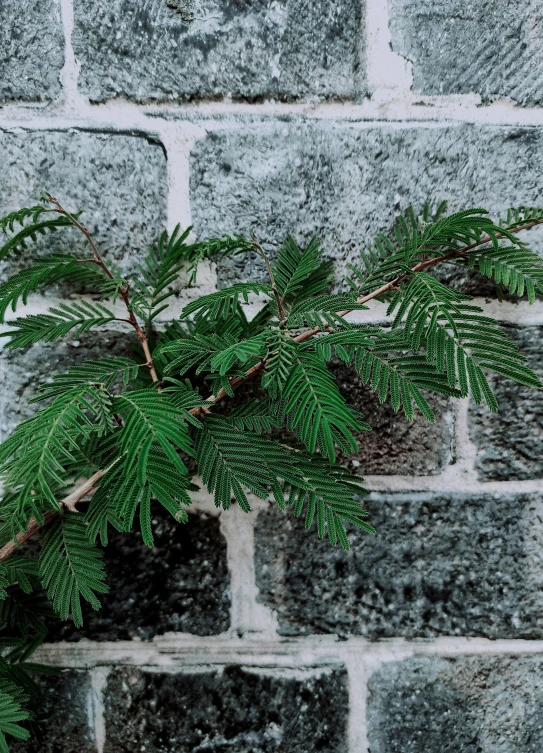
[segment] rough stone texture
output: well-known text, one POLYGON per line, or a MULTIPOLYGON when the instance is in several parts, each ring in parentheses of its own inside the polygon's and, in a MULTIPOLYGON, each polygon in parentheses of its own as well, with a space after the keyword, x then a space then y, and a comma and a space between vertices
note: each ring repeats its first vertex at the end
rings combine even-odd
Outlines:
MULTIPOLYGON (((506 480, 539 478, 543 477, 543 393, 516 384, 504 378, 492 377, 492 382, 499 404, 499 413, 492 413, 484 406, 470 405, 470 437, 478 448, 476 466, 480 480, 506 480)), ((543 379, 543 356, 541 348, 543 337, 543 327, 518 327, 508 326, 508 332, 528 358, 531 367, 543 379)))
POLYGON ((129 98, 140 102, 220 97, 226 95, 244 99, 273 98, 286 100, 354 97, 356 91, 355 78, 361 53, 358 48, 362 33, 360 4, 355 0, 323 0, 317 3, 310 0, 226 0, 169 0, 97 0, 90 4, 84 0, 75 0, 75 27, 73 42, 76 56, 81 63, 79 89, 93 101, 102 101, 115 97, 129 98))
MULTIPOLYGON (((219 232, 246 232, 252 228, 269 249, 292 233, 302 242, 314 234, 323 240, 325 252, 336 261, 337 280, 346 272, 346 263, 357 259, 359 247, 369 243, 377 232, 390 231, 395 210, 404 210, 410 203, 420 207, 427 199, 449 198, 451 210, 481 205, 502 216, 508 206, 537 205, 541 172, 543 168, 542 129, 530 128, 466 125, 430 128, 372 127, 338 122, 255 122, 212 131, 195 145, 192 155, 191 191, 193 223, 200 237, 219 232)), ((220 281, 223 286, 244 278, 264 276, 263 266, 244 256, 220 264, 220 281)))
POLYGON ((395 413, 390 404, 381 404, 375 393, 363 385, 360 377, 353 368, 338 364, 334 369, 334 374, 341 390, 351 406, 362 413, 372 428, 372 432, 361 432, 357 437, 360 452, 342 458, 342 462, 350 466, 353 471, 368 475, 432 475, 440 473, 453 459, 454 447, 454 423, 447 399, 436 395, 426 395, 436 416, 435 424, 430 424, 419 414, 413 422, 408 421, 402 412, 395 413))
POLYGON ((50 100, 58 97, 60 90, 59 75, 64 63, 64 36, 60 15, 60 4, 54 0, 29 0, 25 2, 18 0, 1 0, 0 9, 0 102, 50 100))
POLYGON ((386 664, 369 680, 368 719, 368 740, 371 753, 503 753, 539 753, 543 746, 543 659, 539 657, 467 658, 454 659, 421 658, 386 664))
POLYGON ((444 635, 485 636, 491 638, 543 638, 543 570, 539 553, 543 538, 541 522, 543 498, 536 496, 461 495, 430 493, 417 495, 376 495, 365 503, 378 534, 374 537, 354 531, 348 535, 353 549, 348 553, 332 548, 327 540, 318 541, 315 529, 305 532, 302 521, 285 516, 272 507, 258 518, 256 532, 256 572, 261 601, 277 612, 282 635, 319 633, 358 634, 374 639, 401 636, 409 638, 444 635))
POLYGON ((536 0, 510 0, 506 2, 486 2, 482 0, 388 0, 389 4, 392 49, 413 63, 414 91, 432 95, 479 93, 485 102, 497 97, 507 97, 523 105, 537 105, 542 103, 543 53, 540 43, 540 30, 543 19, 541 4, 536 0))
POLYGON ((111 533, 104 559, 110 593, 101 596, 102 608, 96 613, 86 604, 83 611, 84 625, 82 629, 75 629, 72 622, 53 622, 48 639, 78 641, 83 638, 101 641, 139 639, 147 640, 170 631, 192 633, 200 635, 214 635, 226 631, 229 626, 229 581, 226 558, 226 543, 220 531, 218 517, 190 514, 189 523, 185 525, 176 522, 156 504, 153 513, 153 533, 156 545, 151 549, 145 546, 139 533, 111 533))
MULTIPOLYGON (((167 181, 165 155, 161 145, 145 137, 121 134, 76 131, 60 132, 47 131, 11 132, 0 130, 0 217, 24 206, 33 206, 39 202, 41 192, 45 189, 54 194, 66 208, 72 211, 84 210, 83 219, 105 257, 119 262, 125 271, 134 268, 136 261, 165 226, 167 181)), ((88 253, 85 239, 78 231, 66 228, 56 233, 53 240, 49 237, 40 239, 39 246, 49 253, 55 251, 88 253)), ((21 260, 4 263, 0 268, 4 275, 28 262, 28 253, 24 253, 21 260)))
POLYGON ((106 696, 106 742, 103 753, 131 753, 136 750, 144 750, 148 753, 192 752, 217 753, 228 750, 237 753, 305 753, 316 751, 324 753, 346 753, 346 719, 348 704, 345 672, 339 668, 322 674, 311 673, 296 679, 276 673, 271 675, 231 666, 220 672, 203 672, 196 674, 173 674, 144 673, 134 669, 118 669, 110 675, 106 696))
POLYGON ((37 394, 37 388, 51 380, 55 373, 63 371, 71 365, 77 365, 85 360, 111 356, 130 357, 134 355, 131 348, 135 344, 131 336, 123 337, 116 333, 101 330, 83 334, 80 340, 66 339, 53 343, 39 343, 24 349, 0 349, 0 441, 6 439, 19 422, 33 415, 40 406, 36 403, 28 404, 37 394))
POLYGON ((44 677, 39 681, 45 695, 34 711, 43 738, 32 737, 29 741, 13 741, 9 738, 10 753, 96 753, 96 745, 94 739, 94 732, 90 726, 89 714, 91 686, 88 672, 65 670, 55 677, 44 677))

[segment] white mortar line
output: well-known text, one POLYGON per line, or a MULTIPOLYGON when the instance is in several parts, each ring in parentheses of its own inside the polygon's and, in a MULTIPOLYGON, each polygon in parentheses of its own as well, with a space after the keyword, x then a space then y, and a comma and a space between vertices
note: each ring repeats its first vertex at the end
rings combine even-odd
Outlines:
POLYGON ((388 0, 365 0, 366 58, 366 80, 373 102, 386 102, 392 99, 409 100, 413 80, 412 65, 391 49, 391 35, 389 27, 389 15, 388 0))
POLYGON ((543 640, 470 638, 466 637, 444 636, 433 639, 410 640, 397 638, 373 642, 358 636, 340 641, 331 635, 314 635, 296 639, 258 640, 254 638, 237 638, 229 636, 203 637, 187 634, 170 635, 149 642, 137 641, 95 642, 84 639, 77 643, 44 644, 34 655, 36 661, 68 668, 81 669, 118 665, 176 669, 180 671, 198 666, 220 666, 232 663, 261 668, 280 668, 297 670, 304 667, 338 666, 353 659, 352 667, 361 666, 358 662, 387 662, 416 657, 515 656, 543 655, 543 640))
MULTIPOLYGON (((233 102, 227 98, 219 102, 147 104, 136 104, 118 99, 99 105, 92 105, 76 91, 77 64, 70 44, 66 51, 66 64, 62 73, 66 96, 65 105, 49 107, 7 104, 0 111, 0 127, 60 128, 81 127, 132 129, 146 124, 152 130, 155 123, 172 121, 203 124, 207 121, 217 127, 238 128, 243 122, 277 120, 290 116, 311 120, 359 122, 362 127, 448 127, 452 125, 471 124, 513 126, 543 126, 543 107, 519 107, 505 98, 482 106, 479 95, 426 96, 398 93, 397 89, 382 88, 380 93, 376 92, 373 99, 360 102, 287 103, 271 101, 260 103, 233 102)), ((67 14, 69 23, 70 0, 62 0, 63 14, 67 14)), ((71 36, 71 29, 65 27, 65 33, 71 36)))
POLYGON ((90 671, 91 692, 90 693, 90 713, 89 720, 95 743, 97 753, 103 753, 106 739, 106 732, 104 702, 104 695, 107 685, 107 680, 110 670, 108 667, 96 667, 90 671))
MULTIPOLYGON (((484 314, 493 318, 498 322, 528 326, 543 326, 543 300, 538 300, 532 306, 525 300, 521 300, 517 303, 503 302, 475 297, 472 302, 483 309, 484 314)), ((157 323, 167 323, 179 317, 183 308, 195 298, 213 291, 216 274, 214 265, 206 265, 202 263, 198 272, 196 284, 189 288, 181 288, 178 294, 170 300, 169 308, 156 318, 157 323)), ((50 307, 66 301, 67 299, 31 293, 26 306, 20 305, 15 313, 9 308, 5 315, 5 322, 8 323, 22 315, 46 313, 50 307)), ((390 317, 386 317, 387 304, 373 301, 367 310, 354 311, 346 317, 347 321, 358 324, 386 324, 392 321, 390 317)), ((247 315, 250 319, 263 307, 263 301, 255 301, 243 305, 247 315)), ((116 315, 123 316, 125 312, 122 304, 106 304, 116 315)), ((83 300, 93 301, 93 296, 74 294, 73 300, 83 300)), ((186 227, 182 221, 181 227, 186 227)), ((172 217, 176 216, 172 211, 172 217)))
POLYGON ((77 114, 88 105, 87 101, 79 94, 77 85, 80 69, 80 65, 76 59, 72 43, 72 37, 74 26, 74 17, 73 0, 60 0, 61 14, 64 32, 65 60, 63 68, 60 74, 60 78, 63 92, 63 100, 61 104, 61 109, 68 113, 77 114))
POLYGON ((543 490, 543 479, 539 479, 504 481, 483 481, 471 480, 460 473, 456 474, 454 465, 449 467, 442 474, 434 476, 369 475, 364 477, 365 485, 369 491, 382 493, 391 492, 417 492, 462 493, 474 495, 490 494, 507 495, 541 494, 543 490))
POLYGON ((250 503, 253 509, 248 515, 237 504, 220 516, 221 530, 227 541, 227 553, 231 595, 231 634, 240 636, 273 637, 277 635, 277 618, 271 609, 257 601, 258 588, 256 584, 254 526, 259 510, 268 506, 251 496, 250 503))

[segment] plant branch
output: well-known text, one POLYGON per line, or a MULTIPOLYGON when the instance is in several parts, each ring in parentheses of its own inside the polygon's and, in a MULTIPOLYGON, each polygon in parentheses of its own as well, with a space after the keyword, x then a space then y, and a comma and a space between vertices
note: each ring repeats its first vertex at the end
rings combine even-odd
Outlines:
MULTIPOLYGON (((12 554, 25 542, 41 529, 45 527, 58 512, 53 511, 49 511, 44 514, 43 522, 39 523, 34 516, 31 517, 26 530, 17 534, 16 539, 9 542, 0 549, 0 562, 5 560, 12 554)), ((71 492, 59 502, 60 507, 73 512, 77 512, 76 505, 85 497, 94 491, 96 483, 104 476, 107 471, 102 469, 96 472, 86 481, 71 492)))
MULTIPOLYGON (((374 291, 357 299, 357 303, 362 304, 374 299, 397 287, 407 277, 431 266, 457 258, 465 258, 470 251, 491 241, 490 236, 485 236, 477 242, 452 251, 447 254, 434 257, 420 262, 412 268, 410 272, 403 273, 374 291)), ((0 562, 9 557, 22 544, 47 524, 56 513, 51 511, 44 514, 44 522, 40 525, 33 516, 25 531, 18 534, 15 541, 10 542, 0 549, 0 562)), ((96 483, 106 474, 107 470, 98 470, 91 478, 60 501, 60 506, 75 512, 77 503, 88 494, 95 490, 96 483)), ((244 376, 233 378, 230 383, 231 388, 235 390, 265 368, 266 362, 262 360, 246 371, 244 376)), ((293 338, 296 342, 304 342, 320 332, 322 328, 314 328, 305 331, 293 338)), ((152 365, 152 360, 146 337, 142 331, 145 354, 149 361, 146 365, 150 368, 154 381, 159 381, 152 365)), ((517 233, 543 223, 543 218, 510 229, 508 233, 517 233)), ((216 403, 227 396, 226 390, 222 389, 216 395, 212 395, 206 400, 216 403)), ((210 407, 198 407, 188 411, 195 416, 200 416, 210 412, 210 407)), ((130 323, 135 324, 141 330, 130 309, 128 309, 131 316, 130 323)), ((339 316, 346 316, 351 310, 340 311, 339 316)), ((496 234, 496 238, 503 238, 504 234, 496 234)), ((271 273, 272 285, 274 287, 273 273, 271 273)), ((51 201, 57 201, 50 196, 51 201)))
POLYGON ((273 292, 277 305, 280 318, 283 326, 287 325, 287 320, 283 306, 283 300, 278 291, 272 267, 269 259, 258 242, 255 235, 253 233, 251 244, 265 262, 273 292))
MULTIPOLYGON (((159 382, 159 380, 154 364, 150 350, 147 336, 139 324, 130 305, 129 286, 125 285, 119 288, 119 293, 125 305, 129 317, 127 321, 135 330, 141 342, 144 353, 147 360, 146 365, 149 369, 153 382, 159 382)), ((83 225, 70 213, 63 207, 55 197, 48 193, 47 198, 56 207, 55 211, 67 217, 76 228, 79 229, 86 238, 91 248, 94 258, 95 263, 100 266, 109 279, 115 279, 112 273, 103 259, 97 248, 87 227, 83 225)))
MULTIPOLYGON (((441 262, 446 262, 455 258, 462 258, 467 256, 469 252, 492 241, 491 237, 487 235, 472 244, 456 249, 444 255, 436 256, 420 262, 412 268, 410 272, 403 273, 374 291, 357 299, 357 304, 364 304, 398 287, 399 284, 409 276, 441 262)), ((265 368, 266 363, 264 359, 252 367, 246 372, 244 377, 236 377, 231 380, 230 385, 234 391, 257 373, 265 368)), ((323 331, 319 326, 305 331, 293 338, 294 342, 302 343, 323 331)), ((543 219, 531 221, 508 230, 508 233, 515 234, 543 223, 543 219)), ((217 402, 227 396, 226 390, 221 389, 218 393, 207 398, 211 402, 217 402)), ((193 409, 195 413, 210 412, 210 407, 193 409)), ((338 312, 337 316, 343 317, 352 312, 351 308, 343 311, 338 312)), ((505 237, 503 233, 498 233, 494 236, 498 239, 505 237)), ((325 329, 331 329, 328 325, 325 329)))

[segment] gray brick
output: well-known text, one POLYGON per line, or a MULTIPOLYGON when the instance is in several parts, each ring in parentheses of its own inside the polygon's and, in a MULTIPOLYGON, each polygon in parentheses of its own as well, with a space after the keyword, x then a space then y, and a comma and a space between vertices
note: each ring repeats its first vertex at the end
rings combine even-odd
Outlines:
MULTIPOLYGON (((167 184, 166 157, 160 144, 142 136, 72 130, 64 132, 49 131, 21 132, 0 131, 0 163, 3 167, 0 176, 0 217, 23 206, 35 206, 43 189, 49 190, 71 211, 83 210, 83 221, 87 224, 104 256, 120 263, 125 270, 133 268, 148 244, 154 240, 165 225, 167 184)), ((76 230, 64 229, 52 238, 40 238, 39 247, 50 252, 55 251, 88 253, 85 238, 76 230)), ((1 266, 4 275, 27 263, 31 252, 24 252, 19 260, 1 266)))
POLYGON ((429 493, 417 495, 377 495, 366 501, 370 522, 378 529, 375 538, 355 531, 348 534, 353 548, 347 553, 331 547, 327 540, 318 541, 315 530, 304 531, 303 523, 272 508, 259 516, 256 529, 256 572, 261 601, 277 611, 281 633, 288 635, 319 633, 356 634, 374 639, 402 636, 409 638, 448 635, 485 636, 491 638, 541 638, 543 634, 542 562, 538 554, 543 530, 540 524, 543 500, 540 495, 530 497, 429 493))
POLYGON ((87 672, 66 670, 55 677, 44 677, 38 681, 44 692, 43 698, 38 702, 34 711, 42 739, 35 735, 27 742, 10 742, 10 753, 96 753, 94 731, 89 727, 90 688, 90 679, 87 672))
MULTIPOLYGON (((509 380, 495 377, 491 379, 499 404, 499 413, 493 414, 484 406, 470 405, 470 437, 478 448, 476 466, 480 480, 519 480, 543 477, 543 393, 517 384, 509 380)), ((543 327, 518 327, 508 326, 508 332, 528 358, 530 366, 543 378, 543 356, 541 346, 543 339, 543 327)))
POLYGON ((473 753, 487 751, 494 753, 537 753, 543 748, 543 720, 541 711, 543 702, 543 658, 536 657, 463 657, 455 659, 421 658, 386 664, 370 678, 367 712, 368 740, 371 753, 473 753))
POLYGON ((102 607, 97 613, 86 604, 83 611, 84 627, 77 631, 71 621, 51 623, 48 641, 78 641, 84 638, 98 641, 139 639, 147 640, 170 631, 209 635, 220 634, 229 628, 230 591, 226 554, 226 542, 220 531, 218 518, 202 514, 191 514, 187 525, 178 523, 157 504, 153 510, 153 533, 155 541, 152 550, 144 545, 139 532, 123 533, 111 532, 104 559, 110 592, 100 597, 102 607))
POLYGON ((361 53, 358 48, 361 37, 361 7, 357 0, 323 0, 317 3, 306 0, 253 1, 239 0, 192 2, 199 7, 197 20, 188 21, 172 6, 187 7, 185 0, 97 0, 90 4, 84 0, 75 0, 75 28, 73 38, 75 53, 82 66, 79 81, 80 90, 94 102, 116 97, 130 98, 138 102, 211 98, 229 95, 237 99, 274 98, 285 100, 353 97, 355 93, 355 78, 361 53))
POLYGON ((70 365, 79 365, 83 360, 112 356, 133 357, 132 346, 136 345, 129 332, 128 337, 123 337, 118 334, 103 330, 84 334, 79 341, 67 338, 54 343, 41 343, 22 349, 0 349, 0 441, 6 439, 20 421, 32 416, 41 405, 35 403, 29 404, 30 400, 37 396, 37 388, 51 380, 52 376, 67 369, 70 365))
POLYGON ((341 391, 351 406, 362 413, 372 428, 372 432, 362 432, 357 437, 359 452, 341 458, 341 462, 356 472, 364 474, 391 475, 434 475, 440 473, 454 459, 454 422, 447 399, 436 395, 427 396, 436 417, 435 424, 429 424, 419 412, 413 422, 408 421, 402 411, 396 414, 389 403, 381 404, 373 391, 363 385, 360 377, 353 368, 338 364, 333 370, 341 391))
POLYGON ((106 740, 103 753, 131 753, 136 750, 144 750, 148 753, 190 752, 215 753, 230 750, 240 753, 306 753, 311 750, 326 753, 346 753, 346 721, 348 702, 345 671, 339 669, 295 679, 278 673, 271 675, 232 666, 220 671, 191 674, 161 674, 128 669, 116 669, 109 677, 106 695, 106 740))
MULTIPOLYGON (((501 216, 509 205, 537 204, 543 160, 542 131, 538 128, 528 128, 469 125, 415 128, 365 127, 355 123, 265 122, 241 123, 236 129, 213 130, 195 146, 192 156, 191 198, 194 226, 201 237, 219 232, 246 232, 252 228, 269 249, 292 233, 301 241, 315 235, 322 239, 326 253, 335 259, 338 280, 345 271, 347 262, 356 260, 359 248, 370 241, 376 233, 390 230, 396 209, 405 209, 410 203, 420 207, 426 200, 448 198, 452 210, 481 205, 501 216)), ((265 275, 262 265, 243 256, 220 264, 220 284, 265 275)), ((479 292, 474 284, 469 292, 479 292)), ((483 294, 489 290, 486 281, 483 294)))
POLYGON ((0 7, 0 103, 8 103, 16 100, 23 101, 46 101, 56 98, 60 93, 60 84, 59 75, 64 63, 64 37, 60 14, 60 4, 54 0, 31 0, 25 3, 18 0, 3 0, 0 7))
POLYGON ((414 91, 431 95, 479 93, 485 102, 500 97, 507 97, 523 105, 537 105, 542 103, 543 53, 540 43, 539 32, 543 19, 541 5, 535 0, 514 0, 488 3, 482 0, 389 0, 392 49, 413 63, 414 91))

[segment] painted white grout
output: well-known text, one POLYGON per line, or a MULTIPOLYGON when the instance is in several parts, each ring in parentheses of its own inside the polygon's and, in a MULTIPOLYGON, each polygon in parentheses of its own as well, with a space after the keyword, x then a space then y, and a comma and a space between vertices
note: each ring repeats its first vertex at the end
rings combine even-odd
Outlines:
POLYGON ((60 78, 63 92, 63 98, 59 108, 67 113, 72 113, 76 116, 87 104, 86 100, 79 94, 77 85, 80 69, 80 65, 76 59, 72 43, 72 37, 74 26, 74 17, 73 0, 60 0, 61 10, 61 15, 64 32, 65 60, 63 68, 60 74, 60 78))
POLYGON ((107 685, 107 679, 111 668, 99 666, 91 670, 90 675, 91 686, 89 700, 89 725, 93 733, 96 749, 96 753, 103 753, 106 740, 106 731, 104 705, 104 696, 107 685))
MULTIPOLYGON (((259 103, 234 102, 226 98, 222 101, 170 104, 137 104, 119 99, 93 106, 75 90, 78 66, 70 46, 66 54, 66 63, 61 76, 65 87, 65 101, 50 107, 6 104, 0 111, 0 127, 11 128, 59 129, 80 128, 131 130, 144 128, 154 131, 161 123, 176 122, 190 126, 198 125, 213 128, 237 128, 244 120, 265 122, 292 116, 307 120, 353 123, 361 127, 420 128, 448 127, 452 125, 471 124, 506 126, 543 126, 543 107, 520 107, 505 99, 482 105, 477 95, 425 96, 408 96, 395 89, 384 88, 374 92, 372 99, 359 102, 290 103, 270 101, 259 103)), ((63 13, 69 13, 70 0, 62 0, 63 13)))
POLYGON ((396 98, 405 98, 410 99, 413 77, 411 64, 391 49, 391 36, 389 26, 388 0, 365 0, 366 57, 366 82, 372 98, 374 102, 386 102, 396 98))
POLYGON ((237 504, 220 516, 221 530, 227 541, 227 553, 231 594, 231 632, 235 635, 260 637, 274 637, 277 633, 277 618, 271 609, 257 601, 258 589, 256 584, 255 559, 254 524, 259 511, 268 505, 251 496, 250 503, 253 509, 247 515, 237 504))
POLYGON ((189 671, 198 666, 223 666, 232 663, 264 669, 278 668, 296 670, 301 668, 335 666, 356 659, 351 666, 361 668, 361 661, 369 663, 399 661, 407 658, 481 656, 543 656, 543 640, 509 639, 494 640, 476 637, 441 636, 433 639, 413 639, 395 638, 379 641, 370 641, 361 637, 352 637, 346 640, 338 640, 334 635, 315 635, 298 638, 258 639, 253 636, 240 638, 228 635, 204 637, 188 634, 170 634, 148 642, 136 640, 132 641, 95 642, 84 639, 78 642, 45 644, 35 653, 35 660, 46 664, 77 669, 90 669, 113 665, 132 666, 189 671))

